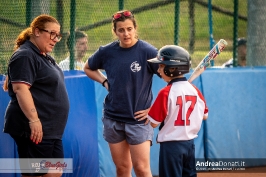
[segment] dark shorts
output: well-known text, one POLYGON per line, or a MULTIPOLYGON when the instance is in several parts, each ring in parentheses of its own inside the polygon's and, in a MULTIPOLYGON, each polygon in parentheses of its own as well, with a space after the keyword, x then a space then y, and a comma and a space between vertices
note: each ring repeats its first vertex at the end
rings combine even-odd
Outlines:
POLYGON ((176 141, 162 142, 160 143, 159 164, 159 176, 168 177, 175 177, 179 176, 186 177, 195 177, 197 176, 196 172, 195 155, 195 149, 194 140, 190 140, 186 141, 176 141))
POLYGON ((113 119, 104 118, 102 119, 104 127, 103 134, 104 139, 109 143, 118 143, 124 140, 126 140, 128 144, 133 145, 141 144, 142 143, 148 140, 152 142, 153 136, 153 129, 149 123, 145 125, 146 124, 129 124, 112 120, 113 119))
MULTIPOLYGON (((11 137, 15 140, 17 147, 19 158, 25 158, 29 159, 34 158, 39 158, 43 159, 52 158, 64 158, 63 146, 62 141, 61 139, 42 139, 42 142, 41 142, 37 144, 33 143, 28 137, 16 136, 11 135, 11 137)), ((32 176, 40 176, 48 173, 33 173, 35 172, 31 173, 22 173, 23 175, 32 176)), ((22 164, 19 165, 22 167, 22 164)), ((24 163, 23 166, 25 165, 24 163)), ((48 172, 48 168, 47 171, 48 172)))

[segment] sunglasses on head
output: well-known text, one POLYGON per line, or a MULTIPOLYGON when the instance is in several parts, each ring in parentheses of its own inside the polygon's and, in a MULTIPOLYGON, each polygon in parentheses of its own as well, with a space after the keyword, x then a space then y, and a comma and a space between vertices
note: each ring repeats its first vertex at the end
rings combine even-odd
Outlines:
POLYGON ((122 16, 127 17, 131 17, 132 16, 133 18, 133 14, 129 11, 122 11, 124 12, 119 12, 114 14, 113 17, 114 20, 116 20, 122 17, 122 16))

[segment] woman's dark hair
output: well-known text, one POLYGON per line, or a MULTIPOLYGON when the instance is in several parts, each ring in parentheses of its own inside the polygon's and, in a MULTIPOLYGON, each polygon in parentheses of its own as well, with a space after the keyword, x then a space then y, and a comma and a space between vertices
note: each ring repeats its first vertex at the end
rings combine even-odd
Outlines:
MULTIPOLYGON (((120 15, 122 16, 116 19, 112 18, 112 31, 114 34, 116 30, 116 26, 117 22, 122 22, 120 21, 124 22, 126 19, 130 19, 133 23, 134 28, 136 29, 137 27, 137 23, 132 12, 131 11, 131 15, 129 16, 120 15)), ((130 10, 122 10, 115 13, 115 14, 119 13, 122 14, 124 14, 122 13, 130 10)), ((138 38, 137 34, 136 33, 136 38, 138 38)))

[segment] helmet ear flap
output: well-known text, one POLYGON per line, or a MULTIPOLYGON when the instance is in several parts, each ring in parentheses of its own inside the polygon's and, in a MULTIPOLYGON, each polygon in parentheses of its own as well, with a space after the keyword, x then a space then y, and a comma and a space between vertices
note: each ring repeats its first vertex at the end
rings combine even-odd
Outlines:
POLYGON ((172 67, 167 65, 164 67, 164 71, 165 75, 167 75, 169 77, 174 77, 175 74, 173 73, 177 70, 175 68, 175 70, 171 72, 170 69, 170 68, 174 68, 172 67))
POLYGON ((167 65, 164 67, 164 71, 165 75, 167 75, 169 77, 174 77, 184 74, 188 73, 189 71, 190 66, 188 65, 179 65, 175 66, 167 65), (174 69, 172 72, 171 70, 174 68, 174 69))

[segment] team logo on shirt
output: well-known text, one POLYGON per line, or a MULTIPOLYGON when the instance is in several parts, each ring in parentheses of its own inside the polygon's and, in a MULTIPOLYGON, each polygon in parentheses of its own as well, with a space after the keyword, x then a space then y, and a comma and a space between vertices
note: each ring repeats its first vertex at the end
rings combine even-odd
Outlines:
POLYGON ((133 72, 137 72, 141 70, 141 66, 138 65, 140 64, 136 62, 138 61, 134 61, 131 65, 130 67, 133 72))

